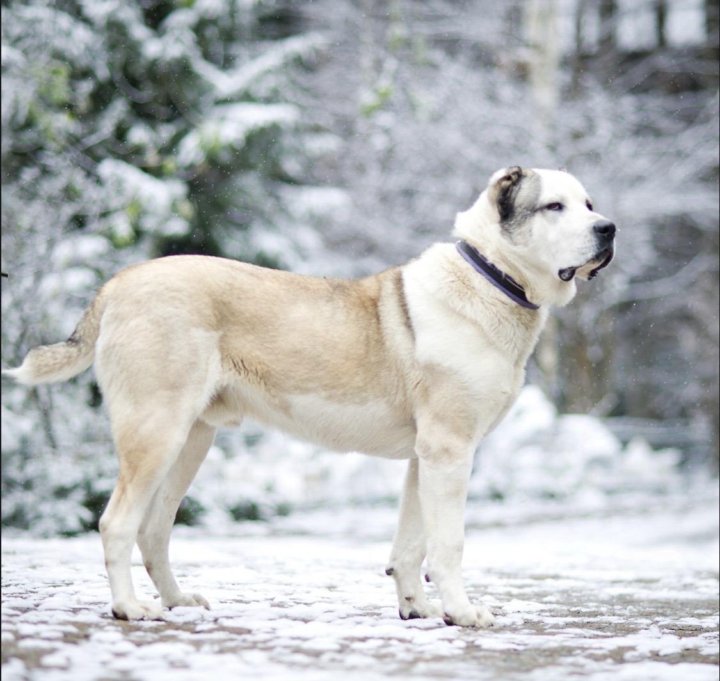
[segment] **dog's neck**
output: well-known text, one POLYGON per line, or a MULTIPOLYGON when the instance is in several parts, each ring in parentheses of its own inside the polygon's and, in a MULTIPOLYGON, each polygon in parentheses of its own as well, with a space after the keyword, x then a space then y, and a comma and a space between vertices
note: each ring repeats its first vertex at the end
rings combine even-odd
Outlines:
POLYGON ((488 281, 521 307, 532 310, 537 310, 540 306, 528 300, 525 289, 511 277, 491 262, 474 247, 465 240, 456 241, 456 247, 461 256, 481 275, 485 277, 488 281))
POLYGON ((527 300, 538 306, 564 306, 574 297, 577 290, 575 280, 566 282, 548 273, 544 268, 526 260, 521 260, 514 254, 505 250, 493 248, 491 243, 479 243, 473 239, 464 239, 478 252, 504 274, 512 279, 522 290, 527 300))

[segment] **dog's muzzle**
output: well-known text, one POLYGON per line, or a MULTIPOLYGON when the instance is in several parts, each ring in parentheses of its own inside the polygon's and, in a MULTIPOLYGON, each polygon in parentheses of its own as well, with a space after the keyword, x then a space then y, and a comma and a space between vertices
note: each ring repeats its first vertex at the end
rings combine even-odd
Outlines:
POLYGON ((592 226, 593 232, 595 235, 598 251, 592 258, 582 265, 560 269, 558 273, 559 278, 566 282, 572 280, 578 270, 588 265, 597 264, 587 275, 587 279, 591 280, 597 275, 599 271, 607 267, 614 257, 614 240, 617 230, 615 224, 608 220, 600 220, 592 226))

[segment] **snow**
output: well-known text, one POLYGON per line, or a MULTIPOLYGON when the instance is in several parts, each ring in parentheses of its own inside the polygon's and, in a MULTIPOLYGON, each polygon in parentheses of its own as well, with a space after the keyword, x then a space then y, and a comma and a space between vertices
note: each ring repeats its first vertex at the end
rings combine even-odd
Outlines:
MULTIPOLYGON (((3 26, 4 40, 6 31, 9 39, 14 35, 22 35, 23 25, 32 25, 35 33, 29 43, 37 45, 45 43, 44 47, 62 45, 64 58, 78 66, 87 68, 91 66, 96 67, 99 55, 102 51, 98 43, 96 34, 84 23, 75 19, 67 13, 50 6, 20 6, 15 8, 14 21, 3 26)), ((17 57, 17 52, 12 54, 17 57)))
POLYGON ((295 59, 308 57, 325 45, 326 41, 320 34, 310 33, 300 36, 296 36, 279 41, 260 56, 227 73, 208 69, 204 72, 217 90, 217 99, 235 99, 262 86, 263 80, 273 76, 277 70, 287 67, 288 63, 295 59))
MULTIPOLYGON (((560 518, 541 519, 531 507, 516 506, 500 526, 495 515, 484 521, 483 503, 470 509, 464 565, 465 578, 472 598, 485 602, 497 615, 497 626, 485 631, 448 627, 438 620, 402 621, 397 617, 393 582, 384 575, 395 515, 394 509, 347 507, 342 515, 325 509, 309 514, 302 533, 284 518, 261 526, 239 523, 224 533, 178 527, 170 550, 181 583, 204 594, 212 602, 212 611, 180 608, 168 613, 166 622, 121 623, 110 618, 100 539, 94 534, 68 539, 34 539, 19 534, 3 537, 2 602, 3 679, 53 681, 103 679, 193 680, 212 673, 216 679, 326 679, 451 678, 555 681, 579 675, 594 680, 613 678, 648 681, 717 679, 718 631, 717 590, 718 586, 717 491, 701 496, 667 498, 660 506, 641 499, 633 507, 581 517, 569 513, 560 518)), ((146 597, 153 593, 137 554, 132 567, 138 590, 146 597)))
POLYGON ((187 229, 187 221, 178 215, 175 207, 186 198, 187 188, 180 179, 158 179, 123 161, 109 158, 100 162, 97 167, 98 174, 105 184, 114 188, 117 194, 117 206, 128 207, 113 218, 127 219, 134 201, 138 204, 136 210, 146 229, 153 229, 160 234, 183 234, 187 229))
POLYGON ((294 106, 286 104, 265 104, 235 103, 216 106, 197 128, 190 131, 181 141, 178 148, 177 160, 183 166, 190 166, 204 161, 207 156, 214 155, 220 159, 220 153, 231 156, 233 150, 242 148, 250 134, 275 125, 287 125, 297 120, 300 114, 294 106))
POLYGON ((670 44, 676 46, 683 46, 701 43, 705 32, 705 8, 702 0, 676 0, 668 5, 669 12, 667 20, 667 39, 670 44))
POLYGON ((636 490, 663 491, 676 487, 682 481, 676 472, 681 453, 671 449, 653 451, 641 438, 633 439, 625 447, 600 419, 583 414, 558 414, 552 404, 538 387, 530 385, 525 387, 505 419, 481 444, 472 488, 475 494, 530 497, 547 496, 564 498, 594 495, 600 498, 612 494, 636 490))
POLYGON ((55 245, 52 254, 52 269, 57 270, 80 264, 90 265, 107 254, 110 248, 109 241, 104 237, 97 234, 82 234, 72 235, 55 245))

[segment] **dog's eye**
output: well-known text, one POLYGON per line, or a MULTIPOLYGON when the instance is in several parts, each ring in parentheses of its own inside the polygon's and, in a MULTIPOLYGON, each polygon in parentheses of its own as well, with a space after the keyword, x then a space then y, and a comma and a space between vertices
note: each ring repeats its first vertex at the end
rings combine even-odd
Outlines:
POLYGON ((547 210, 554 211, 559 211, 563 210, 564 207, 562 203, 558 202, 554 202, 545 206, 546 211, 547 210))
POLYGON ((593 211, 593 205, 591 201, 589 200, 586 201, 586 207, 589 209, 587 210, 593 211))

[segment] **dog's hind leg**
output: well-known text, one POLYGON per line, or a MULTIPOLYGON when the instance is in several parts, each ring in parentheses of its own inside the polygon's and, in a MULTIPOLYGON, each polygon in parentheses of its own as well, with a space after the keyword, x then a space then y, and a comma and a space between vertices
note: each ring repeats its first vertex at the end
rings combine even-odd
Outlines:
POLYGON ((113 422, 114 432, 120 467, 118 482, 100 521, 100 528, 112 597, 112 612, 116 618, 129 620, 142 619, 161 619, 161 606, 153 602, 141 602, 136 597, 132 583, 130 562, 132 550, 137 538, 139 529, 153 498, 175 462, 187 438, 191 422, 183 421, 181 414, 175 413, 166 408, 147 408, 141 421, 113 422))
POLYGON ((179 606, 201 606, 209 608, 207 600, 200 595, 181 592, 171 570, 168 550, 171 531, 175 520, 177 510, 188 488, 205 458, 214 438, 215 429, 202 421, 197 420, 191 429, 184 447, 154 497, 140 528, 138 539, 138 544, 141 550, 145 567, 160 594, 162 605, 168 608, 179 606))
POLYGON ((442 607, 440 602, 431 602, 426 598, 421 577, 421 568, 426 552, 426 540, 418 492, 418 479, 419 463, 417 458, 411 458, 408 464, 400 508, 400 516, 386 573, 394 578, 397 592, 400 618, 406 619, 442 616, 442 607))

